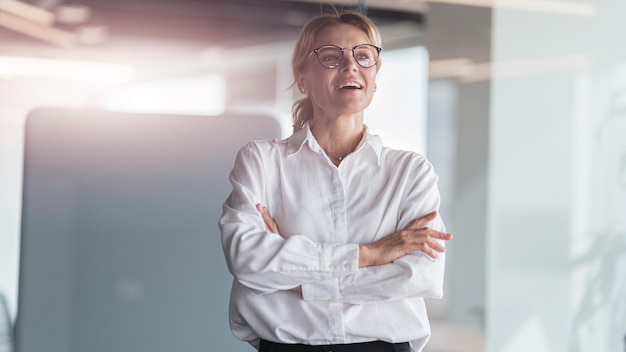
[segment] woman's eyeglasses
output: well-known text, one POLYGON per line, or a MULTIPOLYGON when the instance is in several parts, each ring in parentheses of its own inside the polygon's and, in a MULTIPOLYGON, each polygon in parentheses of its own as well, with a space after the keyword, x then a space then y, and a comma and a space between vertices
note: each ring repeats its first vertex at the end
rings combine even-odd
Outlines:
MULTIPOLYGON (((344 56, 344 50, 347 50, 334 45, 325 45, 313 50, 316 55, 320 64, 325 67, 331 69, 337 68, 341 63, 344 56)), ((378 60, 381 48, 370 44, 361 44, 350 49, 356 62, 362 67, 367 68, 374 66, 378 60)))

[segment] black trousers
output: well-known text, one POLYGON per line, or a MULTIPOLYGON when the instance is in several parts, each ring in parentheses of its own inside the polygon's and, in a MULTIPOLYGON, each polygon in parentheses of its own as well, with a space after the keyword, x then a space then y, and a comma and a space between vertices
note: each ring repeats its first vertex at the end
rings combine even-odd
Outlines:
POLYGON ((410 347, 408 342, 402 343, 391 343, 380 341, 367 342, 363 343, 345 344, 323 345, 288 344, 277 343, 261 339, 259 352, 410 352, 410 347))

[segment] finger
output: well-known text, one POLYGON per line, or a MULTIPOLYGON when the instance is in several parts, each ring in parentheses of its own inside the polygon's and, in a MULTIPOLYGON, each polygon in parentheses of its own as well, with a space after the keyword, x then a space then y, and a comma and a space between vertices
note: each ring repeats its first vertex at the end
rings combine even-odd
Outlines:
POLYGON ((446 248, 433 239, 429 239, 423 243, 422 244, 419 250, 420 251, 424 253, 433 258, 438 258, 438 256, 446 251, 446 248))
POLYGON ((267 208, 260 204, 256 204, 256 208, 257 210, 260 214, 265 223, 266 221, 267 223, 267 219, 268 213, 267 208))
POLYGON ((446 250, 444 246, 439 243, 435 240, 431 238, 430 238, 428 242, 428 245, 434 250, 438 252, 445 252, 446 250))
POLYGON ((416 225, 422 227, 429 223, 431 221, 435 219, 437 215, 437 211, 435 210, 417 219, 416 225))
POLYGON ((438 232, 431 229, 425 228, 427 229, 421 229, 410 236, 412 244, 411 246, 413 251, 421 251, 425 253, 434 258, 437 257, 432 254, 442 253, 446 251, 445 246, 439 242, 441 238, 447 238, 450 234, 438 232))
POLYGON ((413 220, 407 225, 406 229, 419 229, 424 227, 431 221, 436 218, 437 214, 437 211, 433 211, 419 218, 417 218, 413 220))
POLYGON ((275 222, 268 213, 264 213, 263 215, 263 219, 266 226, 270 231, 275 232, 275 226, 276 228, 275 222))
POLYGON ((421 251, 427 255, 434 259, 438 258, 438 256, 437 252, 432 249, 433 248, 427 247, 421 250, 421 251))
POLYGON ((407 229, 403 231, 406 235, 411 237, 415 239, 415 240, 419 240, 425 236, 431 237, 440 240, 448 241, 454 236, 450 233, 440 232, 430 228, 424 227, 414 229, 407 229))
POLYGON ((260 204, 257 204, 256 207, 257 209, 260 213, 267 229, 268 230, 272 232, 278 232, 278 227, 275 221, 274 220, 266 207, 260 204))
POLYGON ((274 222, 272 218, 271 221, 272 222, 267 223, 266 221, 266 226, 268 227, 269 231, 275 233, 279 233, 279 229, 278 226, 275 221, 274 222))
POLYGON ((430 230, 428 234, 430 236, 433 238, 434 238, 447 241, 452 239, 453 235, 450 233, 441 232, 430 229, 428 230, 430 230))
POLYGON ((273 221, 267 207, 264 206, 260 204, 257 204, 257 209, 260 213, 264 220, 264 221, 271 220, 273 221))

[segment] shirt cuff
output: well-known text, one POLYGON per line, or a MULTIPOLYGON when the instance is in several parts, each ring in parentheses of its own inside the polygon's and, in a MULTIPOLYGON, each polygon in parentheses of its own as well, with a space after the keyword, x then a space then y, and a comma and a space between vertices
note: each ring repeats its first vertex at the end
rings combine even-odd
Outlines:
POLYGON ((354 273, 358 270, 358 259, 359 253, 358 248, 358 244, 326 244, 322 246, 321 265, 321 270, 335 274, 333 278, 302 284, 302 294, 305 301, 340 301, 340 294, 339 277, 345 276, 354 273))
POLYGON ((307 283, 302 285, 302 296, 305 301, 339 301, 340 299, 339 285, 338 278, 330 279, 311 283, 307 283))
POLYGON ((322 245, 320 266, 322 271, 336 273, 336 276, 343 276, 350 273, 356 272, 358 268, 359 248, 359 244, 325 244, 322 245))

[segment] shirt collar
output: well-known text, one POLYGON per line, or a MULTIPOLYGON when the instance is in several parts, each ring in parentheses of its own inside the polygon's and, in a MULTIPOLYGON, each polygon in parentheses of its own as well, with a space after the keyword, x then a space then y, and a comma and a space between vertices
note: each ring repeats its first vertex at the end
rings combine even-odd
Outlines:
MULTIPOLYGON (((320 152, 322 150, 312 133, 310 127, 310 121, 307 121, 302 128, 294 133, 287 141, 287 156, 293 155, 301 151, 304 146, 307 142, 310 149, 315 152, 320 152)), ((357 147, 355 153, 365 153, 370 155, 372 157, 365 157, 366 160, 371 160, 376 166, 380 166, 380 160, 382 149, 382 142, 379 136, 375 135, 370 135, 368 132, 368 127, 364 125, 365 132, 364 137, 357 147)))

